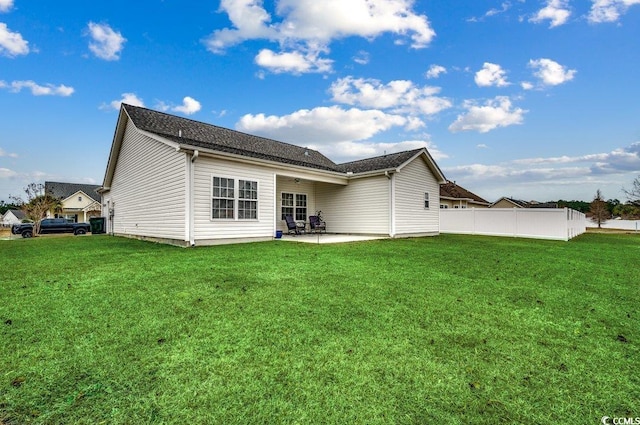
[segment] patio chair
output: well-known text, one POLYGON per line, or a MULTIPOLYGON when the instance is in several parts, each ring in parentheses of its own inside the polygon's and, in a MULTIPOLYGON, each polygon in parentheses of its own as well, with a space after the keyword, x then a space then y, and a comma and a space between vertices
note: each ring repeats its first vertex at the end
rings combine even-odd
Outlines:
POLYGON ((287 229, 289 234, 301 235, 301 229, 305 229, 302 226, 298 225, 291 215, 287 215, 284 217, 287 225, 287 229))
POLYGON ((326 234, 326 222, 320 220, 318 216, 309 216, 310 231, 314 233, 317 232, 321 232, 319 233, 325 232, 326 234))

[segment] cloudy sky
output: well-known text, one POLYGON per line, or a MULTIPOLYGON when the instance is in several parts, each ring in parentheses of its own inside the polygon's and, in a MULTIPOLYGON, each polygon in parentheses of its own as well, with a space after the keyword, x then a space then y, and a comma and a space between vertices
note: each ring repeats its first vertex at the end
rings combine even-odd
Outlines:
POLYGON ((620 188, 629 186, 640 170, 640 0, 512 0, 508 1, 316 0, 217 0, 190 2, 175 0, 48 1, 0 0, 0 199, 7 200, 30 182, 59 181, 102 184, 120 103, 125 102, 320 150, 337 163, 426 145, 447 177, 492 202, 504 195, 525 200, 592 199, 598 188, 606 198, 625 198, 620 188))

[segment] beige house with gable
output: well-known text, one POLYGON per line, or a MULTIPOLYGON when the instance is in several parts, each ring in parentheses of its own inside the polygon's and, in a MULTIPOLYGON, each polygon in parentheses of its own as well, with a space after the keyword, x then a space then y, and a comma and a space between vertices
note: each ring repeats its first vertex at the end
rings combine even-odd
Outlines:
POLYGON ((52 210, 47 213, 47 217, 52 218, 57 218, 61 217, 74 222, 88 222, 90 217, 100 216, 101 210, 100 196, 97 191, 101 187, 98 185, 93 185, 69 183, 57 182, 45 182, 45 193, 61 200, 61 209, 57 210, 52 210))
POLYGON ((107 233, 168 242, 188 246, 273 239, 276 230, 287 231, 283 216, 292 215, 297 221, 308 222, 308 217, 321 210, 328 232, 402 237, 439 234, 439 187, 446 179, 426 148, 397 153, 337 165, 318 151, 130 105, 122 104, 101 191, 103 216, 107 217, 107 233))

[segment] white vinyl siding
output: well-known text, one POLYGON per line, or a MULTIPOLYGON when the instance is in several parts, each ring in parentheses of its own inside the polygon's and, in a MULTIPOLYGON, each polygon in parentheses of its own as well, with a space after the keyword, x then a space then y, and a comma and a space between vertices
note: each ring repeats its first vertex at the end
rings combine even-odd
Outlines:
POLYGON ((268 168, 256 165, 208 157, 201 155, 194 163, 194 236, 196 244, 200 241, 227 239, 260 238, 273 237, 275 230, 273 225, 274 221, 274 172, 268 168), (234 192, 235 202, 249 202, 242 205, 246 214, 251 214, 252 205, 256 205, 255 219, 212 219, 212 180, 213 176, 233 179, 236 186, 234 192), (254 189, 243 189, 243 199, 239 199, 240 193, 237 185, 242 181, 255 183, 254 189), (248 198, 255 195, 258 199, 248 198))
POLYGON ((149 237, 184 240, 185 226, 186 159, 184 153, 179 153, 173 148, 137 132, 132 124, 128 123, 123 139, 121 149, 115 169, 109 195, 114 213, 112 227, 114 233, 149 237))
POLYGON ((323 183, 316 183, 316 204, 318 209, 322 210, 323 219, 327 222, 327 232, 332 233, 375 234, 387 236, 390 232, 390 198, 389 194, 390 182, 384 175, 350 180, 348 186, 342 186, 323 183))
POLYGON ((394 174, 395 183, 395 229, 397 235, 424 234, 437 233, 439 229, 439 188, 438 183, 422 157, 418 157, 404 166, 399 172, 394 174), (429 208, 425 208, 425 195, 429 193, 429 208))

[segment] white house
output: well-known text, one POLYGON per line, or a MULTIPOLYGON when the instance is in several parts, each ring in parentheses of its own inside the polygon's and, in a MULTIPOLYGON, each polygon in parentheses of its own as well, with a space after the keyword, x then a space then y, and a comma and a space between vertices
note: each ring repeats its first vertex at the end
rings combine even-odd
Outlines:
POLYGON ((307 221, 308 217, 321 209, 329 233, 385 235, 391 238, 439 234, 439 185, 447 181, 428 151, 424 148, 341 164, 336 164, 317 151, 147 109, 123 104, 120 111, 101 192, 103 213, 109 233, 168 242, 188 246, 272 239, 277 230, 286 230, 284 215, 293 215, 297 221, 307 221))
POLYGON ((0 215, 1 221, 2 226, 9 227, 15 224, 21 223, 22 220, 26 218, 26 216, 24 212, 20 210, 11 209, 6 211, 5 215, 0 215))

